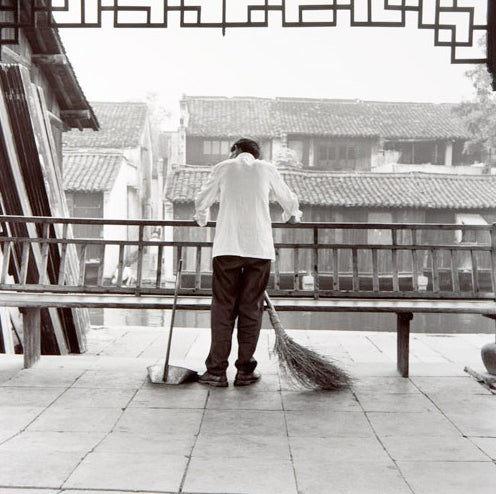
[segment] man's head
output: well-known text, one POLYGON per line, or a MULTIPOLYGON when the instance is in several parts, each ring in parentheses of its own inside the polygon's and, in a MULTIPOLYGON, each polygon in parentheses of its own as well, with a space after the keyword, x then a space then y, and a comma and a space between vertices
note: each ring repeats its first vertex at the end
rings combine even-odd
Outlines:
POLYGON ((231 156, 234 157, 242 152, 246 152, 251 154, 257 159, 260 157, 261 153, 260 147, 258 143, 252 139, 244 138, 240 138, 232 145, 231 150, 231 156))

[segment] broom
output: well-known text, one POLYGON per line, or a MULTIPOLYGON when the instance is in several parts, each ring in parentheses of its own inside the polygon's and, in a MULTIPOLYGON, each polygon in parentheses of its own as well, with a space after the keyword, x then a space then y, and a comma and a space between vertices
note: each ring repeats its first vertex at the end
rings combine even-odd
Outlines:
POLYGON ((352 379, 346 372, 324 357, 314 351, 304 347, 295 342, 285 331, 277 313, 266 291, 264 295, 270 320, 275 332, 275 337, 274 351, 278 359, 280 369, 283 375, 291 381, 304 387, 310 389, 337 390, 349 387, 352 383, 352 379))

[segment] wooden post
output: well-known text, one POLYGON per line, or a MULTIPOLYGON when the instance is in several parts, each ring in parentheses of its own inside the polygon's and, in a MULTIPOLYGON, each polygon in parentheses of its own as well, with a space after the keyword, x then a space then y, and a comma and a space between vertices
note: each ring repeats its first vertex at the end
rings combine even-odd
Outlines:
POLYGON ((37 308, 25 308, 23 315, 23 338, 24 360, 24 368, 30 368, 39 360, 41 351, 41 309, 37 308))
POLYGON ((404 313, 397 313, 397 369, 402 377, 409 377, 409 344, 410 322, 413 318, 413 313, 408 312, 404 313))

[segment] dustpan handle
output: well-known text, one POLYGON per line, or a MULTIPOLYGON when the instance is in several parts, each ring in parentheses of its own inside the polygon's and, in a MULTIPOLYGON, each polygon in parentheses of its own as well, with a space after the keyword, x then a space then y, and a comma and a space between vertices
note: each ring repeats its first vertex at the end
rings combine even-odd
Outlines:
POLYGON ((181 257, 178 262, 176 273, 175 287, 173 303, 171 317, 169 333, 165 360, 163 377, 163 381, 166 382, 168 377, 169 367, 169 363, 171 344, 174 325, 175 316, 177 300, 181 281, 181 275, 183 260, 181 257))

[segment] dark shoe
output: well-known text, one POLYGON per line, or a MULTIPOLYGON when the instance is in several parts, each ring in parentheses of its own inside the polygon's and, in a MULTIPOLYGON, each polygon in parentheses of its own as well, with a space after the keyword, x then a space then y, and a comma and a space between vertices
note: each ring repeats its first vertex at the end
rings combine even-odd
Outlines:
POLYGON ((198 381, 199 383, 217 387, 228 387, 228 382, 227 378, 225 374, 221 375, 216 375, 212 374, 207 371, 199 377, 198 381))
POLYGON ((254 371, 251 373, 247 373, 240 371, 238 371, 235 377, 234 384, 236 386, 245 386, 250 385, 256 382, 261 379, 261 374, 256 371, 254 371))

